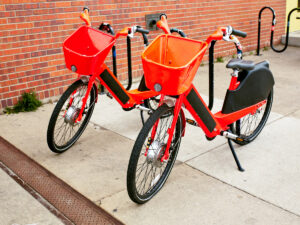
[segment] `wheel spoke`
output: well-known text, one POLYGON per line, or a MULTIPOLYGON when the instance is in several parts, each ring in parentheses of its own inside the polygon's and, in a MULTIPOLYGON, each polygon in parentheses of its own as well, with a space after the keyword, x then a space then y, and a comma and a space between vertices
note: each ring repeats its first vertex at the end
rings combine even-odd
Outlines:
POLYGON ((87 99, 84 111, 83 110, 81 121, 75 123, 75 121, 67 121, 65 120, 65 116, 71 106, 75 112, 70 116, 75 118, 73 120, 77 119, 75 117, 82 108, 82 101, 86 94, 87 88, 87 84, 78 84, 77 88, 73 89, 69 96, 65 98, 64 102, 61 105, 61 109, 58 110, 58 114, 56 118, 55 125, 54 124, 52 139, 53 137, 53 142, 57 148, 64 148, 65 146, 72 145, 79 136, 80 135, 79 131, 82 130, 82 126, 87 123, 85 122, 89 111, 93 107, 95 102, 95 98, 91 98, 93 89, 91 91, 87 99), (70 106, 71 99, 72 97, 72 103, 70 106))
POLYGON ((247 140, 251 139, 252 140, 257 136, 264 125, 266 121, 267 117, 265 116, 266 112, 268 114, 270 110, 271 105, 269 105, 268 101, 273 99, 270 97, 264 105, 257 109, 255 113, 251 114, 251 113, 247 115, 240 119, 240 123, 239 128, 240 126, 239 134, 238 134, 237 129, 237 123, 238 122, 234 123, 233 130, 237 135, 241 135, 247 140))

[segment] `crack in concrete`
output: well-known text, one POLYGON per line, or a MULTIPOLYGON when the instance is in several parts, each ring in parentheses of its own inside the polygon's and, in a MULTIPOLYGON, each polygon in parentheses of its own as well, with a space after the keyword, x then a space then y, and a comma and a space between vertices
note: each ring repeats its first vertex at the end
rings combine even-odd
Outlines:
POLYGON ((117 194, 122 192, 126 190, 126 188, 124 188, 120 190, 110 194, 101 198, 97 200, 93 201, 96 205, 101 205, 102 204, 101 201, 114 196, 114 195, 118 195, 117 194), (100 204, 98 204, 99 201, 100 204))

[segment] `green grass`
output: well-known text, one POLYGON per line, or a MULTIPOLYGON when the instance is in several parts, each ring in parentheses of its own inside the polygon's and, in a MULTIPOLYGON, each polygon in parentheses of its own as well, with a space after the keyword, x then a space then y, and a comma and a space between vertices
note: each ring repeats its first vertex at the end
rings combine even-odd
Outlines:
POLYGON ((22 95, 22 96, 21 100, 18 101, 16 105, 10 108, 8 106, 5 110, 5 111, 7 114, 23 112, 35 111, 39 107, 42 105, 42 102, 38 100, 36 95, 35 92, 31 91, 32 92, 24 92, 22 95))
POLYGON ((254 53, 255 52, 251 51, 250 50, 249 55, 253 55, 254 53))
POLYGON ((224 61, 223 57, 221 56, 219 57, 217 57, 216 62, 219 63, 223 63, 224 61))
POLYGON ((233 53, 232 58, 236 58, 237 56, 238 55, 234 54, 233 53))
POLYGON ((265 46, 263 49, 263 51, 268 51, 269 49, 269 47, 265 46))

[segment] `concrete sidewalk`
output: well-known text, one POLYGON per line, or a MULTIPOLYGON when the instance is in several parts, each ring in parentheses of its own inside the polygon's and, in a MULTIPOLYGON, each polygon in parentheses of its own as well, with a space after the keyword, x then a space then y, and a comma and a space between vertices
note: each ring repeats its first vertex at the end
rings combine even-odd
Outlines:
MULTIPOLYGON (((300 125, 300 83, 299 76, 300 48, 289 46, 285 53, 278 54, 271 51, 263 52, 263 56, 244 56, 248 60, 260 61, 265 58, 270 61, 270 66, 275 78, 274 101, 271 115, 267 125, 257 139, 251 144, 237 148, 237 153, 246 171, 242 173, 237 171, 233 158, 225 139, 219 136, 212 142, 207 142, 202 131, 195 127, 187 126, 186 134, 182 141, 177 161, 165 186, 151 201, 143 205, 137 205, 129 200, 126 189, 126 172, 130 153, 136 137, 142 126, 138 110, 124 112, 116 102, 103 96, 96 106, 91 122, 75 146, 61 155, 53 154, 48 148, 46 142, 46 132, 49 119, 54 106, 50 104, 45 105, 36 112, 0 116, 0 135, 22 150, 28 155, 91 200, 111 213, 126 224, 226 224, 230 225, 237 224, 300 224, 300 155, 298 143, 300 135, 297 129, 300 125)), ((7 224, 24 224, 28 223, 45 224, 60 224, 47 210, 43 217, 28 222, 21 212, 15 212, 14 208, 19 206, 33 211, 27 213, 34 216, 35 208, 21 199, 26 193, 20 194, 20 201, 15 200, 13 188, 19 185, 9 180, 8 176, 0 173, 1 178, 9 182, 4 186, 0 185, 0 220, 7 224), (2 204, 7 199, 12 199, 10 204, 2 204)), ((225 63, 216 63, 215 68, 216 103, 213 111, 220 109, 230 78, 230 70, 225 69, 225 63)), ((208 66, 201 67, 194 83, 201 93, 207 94, 207 82, 208 66)))

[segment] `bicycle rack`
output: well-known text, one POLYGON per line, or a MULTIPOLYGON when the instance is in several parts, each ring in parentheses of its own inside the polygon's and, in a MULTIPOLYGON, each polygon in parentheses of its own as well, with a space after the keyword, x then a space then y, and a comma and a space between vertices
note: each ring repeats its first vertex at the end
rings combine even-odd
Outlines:
MULTIPOLYGON (((117 78, 117 68, 116 53, 116 49, 115 44, 112 48, 112 55, 113 69, 113 73, 116 78, 117 78)), ((114 30, 113 29, 110 25, 111 24, 106 23, 102 23, 99 27, 98 29, 102 31, 105 31, 110 34, 114 36, 115 34, 114 30)), ((104 86, 101 86, 100 94, 101 93, 105 93, 104 86)))
POLYGON ((258 26, 258 32, 257 49, 257 54, 259 57, 260 49, 260 41, 261 25, 261 16, 262 12, 266 9, 270 9, 273 15, 272 21, 271 34, 271 38, 270 42, 273 43, 273 35, 275 27, 276 21, 276 16, 275 12, 273 8, 268 6, 266 6, 260 9, 262 10, 259 11, 258 26))
POLYGON ((215 40, 211 42, 211 45, 209 49, 209 103, 208 108, 211 110, 213 106, 214 102, 214 46, 216 42, 215 40))
POLYGON ((260 39, 261 21, 261 15, 264 9, 269 9, 272 11, 273 15, 272 24, 270 42, 271 49, 278 53, 285 51, 288 46, 289 33, 290 21, 290 17, 293 12, 297 10, 300 10, 300 8, 295 8, 290 11, 288 15, 287 22, 287 24, 286 39, 284 48, 280 50, 276 49, 275 48, 273 45, 273 40, 274 32, 276 21, 276 17, 274 9, 271 7, 265 6, 259 11, 258 26, 258 34, 257 51, 257 55, 259 55, 260 49, 260 39))

